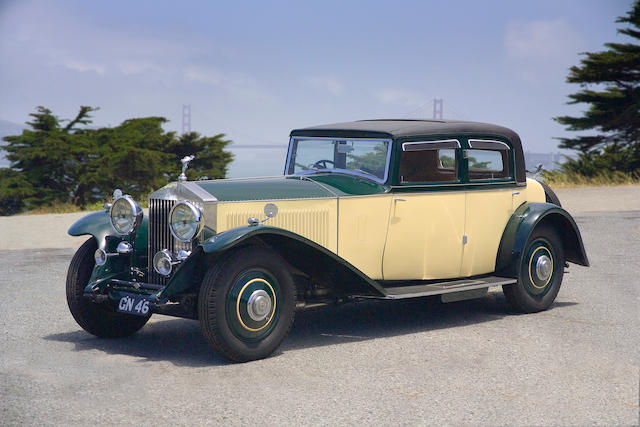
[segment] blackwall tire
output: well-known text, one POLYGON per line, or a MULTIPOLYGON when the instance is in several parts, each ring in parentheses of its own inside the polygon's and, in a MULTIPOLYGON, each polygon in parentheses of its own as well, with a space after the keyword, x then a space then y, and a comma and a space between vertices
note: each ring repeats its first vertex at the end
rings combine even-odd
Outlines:
POLYGON ((552 227, 538 226, 532 233, 527 242, 518 271, 519 275, 517 283, 513 285, 504 286, 503 291, 508 302, 515 311, 526 313, 538 312, 548 309, 554 301, 560 289, 564 271, 565 258, 562 244, 556 232, 552 227))
POLYGON ((219 259, 210 267, 203 280, 198 299, 198 313, 203 336, 213 350, 234 361, 243 362, 267 357, 275 351, 287 335, 293 323, 295 312, 296 295, 295 286, 287 265, 279 256, 268 249, 257 246, 247 246, 232 251, 219 259))
POLYGON ((132 335, 144 326, 150 318, 124 314, 109 310, 83 297, 84 290, 92 273, 95 264, 94 253, 97 247, 95 239, 92 237, 83 244, 74 255, 68 270, 66 285, 66 294, 68 306, 76 322, 87 332, 100 338, 118 338, 132 335))

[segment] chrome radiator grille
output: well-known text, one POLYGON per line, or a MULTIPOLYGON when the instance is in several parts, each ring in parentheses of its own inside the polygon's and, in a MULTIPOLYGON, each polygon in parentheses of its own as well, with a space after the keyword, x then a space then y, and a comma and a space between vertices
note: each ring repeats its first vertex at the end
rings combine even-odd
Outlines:
POLYGON ((181 249, 188 250, 192 250, 193 243, 183 243, 176 240, 171 233, 169 227, 169 215, 172 208, 177 202, 174 200, 149 199, 149 232, 148 259, 149 283, 165 285, 169 279, 157 273, 153 267, 153 257, 159 250, 168 249, 175 254, 181 249))

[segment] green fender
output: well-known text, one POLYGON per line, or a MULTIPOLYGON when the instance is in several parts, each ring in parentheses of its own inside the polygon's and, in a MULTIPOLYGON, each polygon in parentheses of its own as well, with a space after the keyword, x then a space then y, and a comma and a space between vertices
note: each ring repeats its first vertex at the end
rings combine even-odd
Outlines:
POLYGON ((292 232, 280 228, 261 225, 240 227, 220 233, 201 244, 194 252, 179 268, 175 273, 160 296, 166 298, 193 287, 199 287, 200 283, 194 283, 193 278, 201 280, 208 267, 221 255, 240 246, 251 243, 266 245, 276 252, 280 254, 285 261, 294 267, 324 282, 340 295, 360 295, 383 296, 384 292, 382 286, 345 260, 327 249, 304 237, 292 232))
POLYGON ((83 217, 77 221, 69 228, 68 235, 75 236, 90 235, 95 238, 99 248, 106 250, 106 237, 116 235, 110 224, 109 217, 109 212, 105 210, 92 213, 83 217))
MULTIPOLYGON (((110 243, 106 248, 106 240, 115 241, 114 249, 121 240, 131 241, 129 236, 124 237, 117 234, 110 224, 109 211, 105 210, 88 214, 77 221, 68 229, 68 234, 73 236, 90 235, 96 239, 99 248, 106 250, 112 249, 110 243), (113 237, 113 239, 107 239, 107 237, 113 237)), ((134 245, 134 250, 146 256, 148 240, 148 219, 145 215, 142 221, 136 231, 134 245)))
MULTIPOLYGON (((73 236, 92 235, 96 240, 98 247, 109 253, 115 252, 118 243, 124 240, 131 242, 131 236, 119 236, 112 227, 110 223, 108 210, 104 210, 88 214, 77 221, 68 229, 68 234, 73 236)), ((134 256, 133 265, 144 266, 145 268, 147 263, 148 225, 148 218, 145 216, 136 231, 133 244, 134 248, 134 256)), ((120 256, 113 258, 109 258, 107 262, 104 266, 95 266, 90 282, 100 279, 111 277, 118 277, 123 274, 128 274, 128 267, 122 260, 120 256)))
POLYGON ((540 224, 547 224, 555 228, 563 244, 566 261, 585 266, 589 266, 589 262, 585 251, 579 230, 574 220, 568 212, 555 204, 547 203, 524 203, 514 212, 507 224, 500 243, 496 263, 496 272, 504 277, 517 277, 517 272, 525 246, 533 230, 540 224))

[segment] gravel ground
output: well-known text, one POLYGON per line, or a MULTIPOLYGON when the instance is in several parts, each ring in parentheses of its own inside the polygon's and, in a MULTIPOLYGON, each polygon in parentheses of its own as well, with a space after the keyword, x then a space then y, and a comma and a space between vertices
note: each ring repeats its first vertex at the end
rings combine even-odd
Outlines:
MULTIPOLYGON (((171 424, 309 424, 566 425, 637 425, 639 421, 640 267, 640 209, 635 207, 640 197, 630 196, 631 202, 608 201, 609 191, 579 195, 607 201, 588 205, 603 211, 587 213, 573 210, 584 237, 592 268, 571 265, 553 309, 533 315, 510 314, 501 292, 495 291, 483 299, 444 304, 428 299, 388 302, 371 302, 299 312, 291 333, 273 358, 244 364, 231 364, 207 349, 196 322, 156 315, 137 335, 119 341, 93 338, 76 325, 66 307, 64 283, 68 264, 79 241, 71 241, 63 248, 43 249, 51 233, 58 239, 61 233, 48 218, 21 217, 46 225, 45 237, 36 239, 28 250, 0 250, 0 417, 3 425, 171 424)), ((559 194, 570 211, 571 196, 559 194)), ((6 222, 1 218, 0 232, 7 237, 6 222)))

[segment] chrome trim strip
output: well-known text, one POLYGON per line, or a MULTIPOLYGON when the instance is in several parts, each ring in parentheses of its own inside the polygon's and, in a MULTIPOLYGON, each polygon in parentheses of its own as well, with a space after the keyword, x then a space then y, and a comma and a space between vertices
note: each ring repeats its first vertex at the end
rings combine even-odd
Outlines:
POLYGON ((504 151, 511 150, 510 146, 504 142, 495 140, 473 139, 468 139, 469 149, 488 149, 504 151), (472 144, 478 144, 475 146, 472 144))
POLYGON ((407 142, 402 143, 402 152, 420 151, 439 149, 454 149, 461 148, 460 140, 456 139, 448 139, 444 140, 422 141, 407 142))

